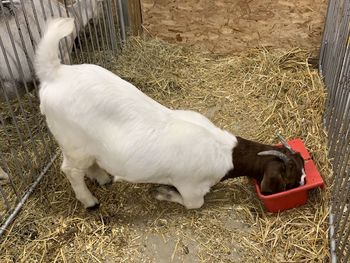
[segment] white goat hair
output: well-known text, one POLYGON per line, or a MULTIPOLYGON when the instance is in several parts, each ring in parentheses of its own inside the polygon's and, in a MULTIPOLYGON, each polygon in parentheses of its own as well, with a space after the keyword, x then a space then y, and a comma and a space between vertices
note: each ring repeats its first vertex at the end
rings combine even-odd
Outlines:
MULTIPOLYGON (((0 72, 1 80, 8 98, 12 99, 16 97, 16 89, 20 96, 26 93, 21 81, 29 83, 33 80, 33 69, 34 49, 40 40, 42 31, 45 27, 47 19, 51 17, 66 17, 67 13, 64 5, 56 0, 13 0, 13 6, 8 4, 8 7, 12 8, 11 12, 5 13, 7 7, 3 6, 4 13, 0 12, 0 35, 4 50, 0 49, 0 72), (17 17, 19 25, 19 30, 16 23, 15 17, 17 17), (9 35, 10 33, 13 38, 13 42, 9 35), (28 20, 26 22, 24 11, 28 20), (8 23, 9 31, 8 31, 6 23, 8 23), (24 41, 22 42, 20 33, 24 41), (8 60, 8 65, 5 61, 8 60), (17 52, 18 60, 16 57, 17 52)), ((80 30, 88 23, 88 21, 98 15, 97 7, 99 0, 79 0, 74 4, 67 7, 70 16, 75 17, 78 22, 78 28, 73 33, 72 38, 67 38, 66 43, 62 43, 62 59, 64 63, 69 63, 69 53, 71 52, 75 38, 80 30)), ((5 95, 0 88, 0 101, 5 99, 5 95)), ((11 1, 5 1, 9 4, 11 1)))
POLYGON ((105 171, 114 176, 114 181, 121 180, 137 183, 154 183, 175 186, 179 193, 169 191, 165 194, 172 194, 171 199, 159 192, 157 199, 165 199, 183 204, 188 209, 202 207, 204 200, 204 196, 214 184, 218 183, 232 167, 232 150, 237 141, 235 136, 218 128, 206 118, 198 113, 190 111, 168 109, 147 96, 131 84, 99 66, 87 64, 79 65, 61 65, 58 56, 58 41, 73 31, 73 19, 58 19, 51 22, 37 50, 35 67, 37 75, 41 82, 40 93, 40 110, 46 117, 49 128, 58 142, 63 153, 62 169, 68 178, 78 199, 88 208, 98 205, 98 201, 87 188, 84 179, 85 174, 98 180, 100 184, 107 183, 109 178, 105 171))

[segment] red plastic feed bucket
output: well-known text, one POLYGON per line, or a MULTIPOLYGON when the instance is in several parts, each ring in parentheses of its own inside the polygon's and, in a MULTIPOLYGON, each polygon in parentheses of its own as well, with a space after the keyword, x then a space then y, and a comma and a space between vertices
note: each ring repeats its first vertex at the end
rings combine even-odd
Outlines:
POLYGON ((305 161, 305 175, 306 173, 305 185, 286 191, 271 195, 263 195, 260 191, 260 187, 258 183, 254 180, 255 187, 259 198, 264 205, 267 211, 272 212, 281 212, 281 211, 297 207, 303 205, 307 202, 308 194, 308 190, 314 188, 319 187, 324 188, 324 184, 323 180, 303 143, 300 139, 296 139, 288 142, 292 149, 296 151, 300 152, 305 161))

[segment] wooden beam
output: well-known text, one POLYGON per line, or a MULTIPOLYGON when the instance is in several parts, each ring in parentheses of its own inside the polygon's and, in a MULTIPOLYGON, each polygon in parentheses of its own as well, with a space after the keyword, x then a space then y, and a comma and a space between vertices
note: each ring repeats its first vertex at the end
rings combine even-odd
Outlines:
POLYGON ((128 4, 128 8, 129 28, 128 27, 129 32, 133 35, 140 35, 142 31, 142 13, 140 0, 127 0, 128 4))

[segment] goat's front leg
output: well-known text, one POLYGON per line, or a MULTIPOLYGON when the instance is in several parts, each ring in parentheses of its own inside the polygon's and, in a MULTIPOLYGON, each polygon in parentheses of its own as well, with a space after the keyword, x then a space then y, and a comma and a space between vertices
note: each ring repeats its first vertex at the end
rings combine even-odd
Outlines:
POLYGON ((187 186, 178 188, 181 195, 183 199, 183 205, 188 209, 197 209, 201 207, 204 203, 204 196, 207 191, 206 189, 201 189, 200 185, 194 186, 187 185, 187 186))
POLYGON ((65 159, 64 160, 62 166, 62 170, 65 174, 70 182, 71 185, 75 193, 77 199, 83 204, 85 208, 90 209, 95 209, 99 207, 99 203, 96 197, 93 196, 87 187, 84 178, 86 170, 82 169, 76 168, 71 167, 65 159))
POLYGON ((96 163, 95 163, 87 169, 87 177, 91 179, 92 180, 96 180, 101 186, 107 184, 111 183, 112 181, 110 177, 105 170, 104 170, 96 163))

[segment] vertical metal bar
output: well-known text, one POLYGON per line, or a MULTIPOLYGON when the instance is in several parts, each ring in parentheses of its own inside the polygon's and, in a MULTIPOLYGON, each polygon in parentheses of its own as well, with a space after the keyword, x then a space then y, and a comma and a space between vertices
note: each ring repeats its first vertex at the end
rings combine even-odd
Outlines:
MULTIPOLYGON (((87 38, 86 35, 85 29, 83 23, 83 14, 81 0, 78 0, 76 4, 77 13, 79 14, 80 20, 78 24, 79 28, 78 32, 80 32, 82 30, 84 36, 84 40, 86 48, 88 59, 91 63, 90 50, 88 43, 89 43, 87 38)), ((89 36, 92 37, 92 33, 91 28, 89 23, 87 24, 88 28, 89 36)), ((92 40, 94 39, 91 39, 92 49, 92 51, 95 51, 94 43, 92 40)), ((86 4, 85 6, 85 15, 87 15, 86 4)), ((80 47, 83 48, 83 46, 80 47)), ((83 57, 84 59, 84 56, 83 57)))
MULTIPOLYGON (((77 48, 73 34, 70 35, 74 52, 74 55, 77 59, 79 56, 77 49, 77 48)), ((81 42, 79 32, 79 30, 77 26, 77 20, 75 17, 75 29, 77 33, 77 34, 76 38, 78 42, 80 47, 81 47, 81 42)), ((67 17, 72 17, 72 15, 74 19, 74 11, 73 14, 68 10, 67 0, 64 0, 64 5, 67 17)), ((72 64, 73 62, 71 54, 70 55, 70 63, 72 64)), ((72 4, 71 6, 73 6, 72 4)))
POLYGON ((117 0, 117 6, 119 13, 119 21, 120 29, 122 40, 122 42, 125 42, 126 40, 126 25, 128 20, 124 10, 122 0, 117 0))
POLYGON ((336 144, 334 152, 337 153, 334 158, 333 163, 333 167, 336 171, 342 156, 339 154, 346 145, 347 147, 347 137, 349 132, 349 128, 350 122, 349 124, 350 118, 350 91, 345 91, 344 97, 344 101, 346 101, 343 111, 345 113, 342 119, 341 124, 339 128, 339 132, 337 137, 338 139, 343 141, 343 143, 338 143, 336 144))
MULTIPOLYGON (((335 106, 340 97, 340 86, 338 85, 337 84, 339 80, 340 74, 340 70, 339 68, 341 64, 343 64, 341 60, 341 62, 337 61, 337 64, 333 67, 335 70, 335 67, 338 71, 334 72, 333 68, 330 73, 333 76, 332 83, 330 86, 332 90, 328 100, 327 113, 330 117, 330 121, 327 125, 330 130, 331 134, 334 130, 333 128, 334 126, 334 122, 336 119, 334 115, 336 110, 335 106)), ((337 55, 341 56, 340 54, 337 55)))
POLYGON ((53 17, 54 17, 54 14, 52 6, 52 1, 51 0, 47 0, 49 5, 50 16, 53 17))
POLYGON ((331 261, 332 263, 336 263, 337 262, 336 251, 336 245, 334 237, 334 230, 333 217, 334 217, 332 212, 333 210, 331 205, 330 212, 331 210, 329 217, 329 229, 330 247, 331 261))
MULTIPOLYGON (((82 33, 85 42, 86 44, 86 39, 87 39, 85 30, 84 29, 81 33, 82 28, 81 22, 82 24, 81 17, 82 17, 81 13, 80 2, 75 2, 77 3, 72 4, 70 10, 72 14, 71 15, 68 11, 68 14, 73 16, 74 17, 74 21, 77 34, 77 37, 76 35, 78 42, 80 51, 82 50, 83 46, 83 41, 81 37, 81 35, 82 33)), ((79 59, 79 63, 81 63, 84 59, 84 57, 83 52, 78 52, 76 45, 74 43, 76 58, 79 59)), ((87 47, 88 61, 90 61, 90 53, 88 45, 87 47)), ((74 39, 71 40, 75 41, 74 39)), ((65 0, 64 0, 65 2, 67 1, 65 0)))
MULTIPOLYGON (((337 158, 332 162, 334 163, 333 168, 335 173, 340 174, 343 172, 343 167, 349 158, 348 154, 350 153, 349 145, 350 135, 350 129, 348 129, 345 134, 344 136, 343 136, 339 139, 340 143, 342 146, 339 150, 337 156, 337 158)), ((344 124, 350 125, 350 121, 348 121, 344 124)), ((336 190, 335 193, 338 193, 336 190)))
MULTIPOLYGON (((330 0, 327 12, 326 20, 325 24, 325 28, 323 45, 325 45, 325 47, 321 49, 325 49, 325 53, 323 54, 322 69, 322 73, 324 77, 328 76, 328 72, 329 58, 332 51, 331 47, 330 30, 331 32, 330 27, 333 31, 332 24, 332 22, 334 9, 334 5, 335 1, 334 0, 330 0)), ((325 88, 329 89, 328 84, 325 88)))
MULTIPOLYGON (((16 25, 18 29, 18 32, 23 50, 24 53, 26 57, 26 61, 32 77, 34 86, 36 86, 35 79, 34 67, 30 57, 29 57, 27 48, 26 43, 24 40, 23 34, 21 30, 21 26, 19 22, 19 20, 17 16, 17 13, 15 13, 14 18, 16 25)), ((31 40, 30 43, 27 43, 28 45, 31 44, 30 48, 34 51, 34 40, 32 32, 29 26, 30 23, 29 23, 25 6, 23 3, 23 0, 20 0, 21 5, 23 13, 24 20, 25 20, 30 40, 31 40)), ((30 96, 27 97, 29 104, 30 108, 34 109, 35 108, 33 104, 32 100, 30 96)), ((41 138, 42 143, 45 145, 41 131, 39 131, 39 134, 41 138)), ((25 80, 23 80, 23 83, 25 87, 27 85, 25 80)), ((10 0, 12 3, 13 5, 13 0, 10 0)), ((26 88, 27 91, 28 93, 28 88, 26 88)), ((38 120, 37 118, 34 119, 38 120)))
POLYGON ((329 143, 329 158, 333 158, 335 153, 336 143, 337 142, 336 138, 338 135, 339 130, 339 125, 341 125, 340 118, 341 120, 341 110, 343 106, 345 100, 344 96, 345 94, 345 90, 340 86, 342 85, 338 85, 338 93, 337 97, 335 101, 337 107, 334 108, 333 117, 330 123, 330 132, 328 133, 329 143))
MULTIPOLYGON (((55 17, 53 9, 52 2, 51 0, 47 0, 48 2, 49 7, 50 15, 51 18, 55 17)), ((64 55, 62 44, 62 41, 60 41, 59 44, 59 51, 61 59, 63 59, 64 55)), ((46 13, 46 10, 45 11, 46 13)))
POLYGON ((337 248, 337 253, 338 255, 342 255, 345 248, 348 244, 348 242, 350 234, 350 225, 347 221, 349 217, 350 211, 350 209, 349 208, 346 212, 343 223, 343 227, 342 228, 344 232, 339 232, 341 235, 337 238, 336 243, 338 247, 337 248), (345 236, 340 236, 343 235, 345 236), (347 228, 346 226, 347 224, 347 228))
POLYGON ((327 88, 327 96, 325 113, 324 118, 325 122, 325 126, 328 132, 329 150, 329 156, 334 157, 332 162, 334 174, 333 185, 331 196, 331 210, 329 220, 330 227, 329 232, 331 257, 332 263, 339 262, 348 262, 350 255, 349 241, 350 231, 350 223, 348 222, 350 214, 349 200, 350 190, 350 109, 350 83, 349 79, 350 75, 350 56, 349 45, 350 29, 349 25, 350 17, 350 1, 342 1, 330 0, 328 5, 327 14, 322 41, 322 45, 320 53, 320 70, 327 88))
MULTIPOLYGON (((69 64, 73 63, 72 62, 71 53, 70 55, 71 49, 71 48, 68 42, 68 38, 66 36, 63 40, 65 45, 65 49, 67 53, 68 61, 69 64)), ((63 4, 58 1, 57 0, 56 4, 59 16, 59 17, 63 17, 62 10, 60 9, 64 6, 61 5, 63 4)), ((63 57, 61 57, 62 64, 63 63, 67 63, 67 61, 64 61, 65 56, 63 57)), ((60 42, 62 43, 62 39, 60 42)), ((72 45, 74 42, 73 40, 72 45)))
MULTIPOLYGON (((22 10, 23 8, 23 13, 26 23, 27 29, 28 27, 29 37, 30 37, 33 50, 34 50, 37 43, 36 43, 32 29, 33 26, 30 27, 29 25, 33 23, 29 23, 29 21, 26 8, 25 8, 22 0, 21 0, 22 10)), ((38 18, 34 1, 30 1, 32 9, 33 16, 35 21, 36 27, 38 31, 39 36, 41 39, 42 34, 38 18)), ((33 76, 33 83, 37 96, 39 91, 38 86, 35 80, 35 73, 33 76)))
MULTIPOLYGON (((24 18, 26 22, 26 26, 29 34, 29 38, 31 39, 31 46, 32 50, 34 50, 37 43, 36 43, 33 32, 31 27, 34 26, 29 22, 28 15, 29 10, 26 10, 23 0, 20 0, 23 12, 24 18)), ((38 17, 35 5, 35 3, 39 3, 38 2, 30 1, 31 2, 32 12, 36 25, 37 30, 40 37, 42 36, 42 31, 41 27, 39 23, 38 17)), ((38 133, 40 138, 41 143, 44 145, 45 153, 46 156, 50 156, 51 158, 51 153, 48 149, 47 143, 45 141, 44 136, 40 128, 38 133)), ((32 82, 34 86, 38 96, 39 89, 35 79, 35 73, 33 68, 32 77, 33 81, 32 82)), ((29 100, 31 107, 36 109, 37 111, 39 107, 34 107, 31 97, 29 95, 29 100)), ((35 114, 35 118, 38 123, 40 121, 39 120, 37 116, 35 114)), ((28 60, 30 60, 29 57, 28 60)))
POLYGON ((38 31, 40 37, 42 37, 42 30, 40 26, 36 9, 34 2, 35 1, 30 1, 31 3, 32 8, 33 12, 34 20, 35 20, 38 31))
MULTIPOLYGON (((339 85, 336 85, 336 82, 332 81, 327 85, 329 88, 330 84, 332 87, 337 86, 333 91, 329 92, 328 97, 329 98, 328 108, 333 108, 334 106, 334 105, 339 98, 339 85), (332 98, 335 98, 335 101, 333 102, 334 99, 332 98), (335 96, 333 95, 334 93, 335 95, 335 96)), ((332 136, 334 129, 334 125, 332 125, 337 118, 335 117, 338 117, 331 114, 333 113, 328 110, 328 113, 326 112, 328 119, 327 117, 328 122, 328 126, 329 134, 332 136)), ((331 139, 329 141, 331 147, 335 140, 331 139)), ((330 78, 327 76, 325 76, 326 80, 330 78)), ((330 77, 331 77, 335 74, 331 74, 330 77)), ((334 17, 332 16, 329 18, 331 19, 334 17)), ((333 66, 332 68, 334 69, 335 67, 333 66)), ((329 3, 332 4, 333 2, 329 3)), ((333 149, 332 147, 331 150, 333 149)))
MULTIPOLYGON (((44 7, 43 0, 40 0, 40 4, 42 12, 42 14, 44 18, 45 22, 47 20, 47 16, 46 11, 44 7)), ((49 0, 45 0, 47 1, 49 0)))
MULTIPOLYGON (((320 50, 319 59, 319 70, 321 75, 324 75, 323 67, 324 61, 325 56, 326 58, 327 52, 328 34, 328 25, 331 23, 326 23, 325 21, 323 28, 323 32, 322 39, 321 43, 322 43, 320 50)), ((331 10, 332 0, 330 0, 328 6, 327 4, 326 19, 329 17, 331 10)))
MULTIPOLYGON (((341 166, 340 160, 343 159, 341 155, 345 147, 346 150, 349 146, 349 143, 347 135, 349 134, 349 114, 350 110, 349 105, 349 100, 350 98, 349 93, 346 89, 346 86, 343 86, 342 89, 341 97, 337 112, 334 117, 337 121, 336 128, 335 128, 332 136, 329 137, 332 142, 330 148, 331 156, 336 155, 333 161, 333 167, 336 177, 334 188, 334 195, 333 200, 337 209, 340 208, 335 214, 335 218, 337 219, 339 210, 341 210, 343 206, 342 203, 345 202, 344 191, 348 192, 350 190, 344 186, 348 180, 350 175, 349 174, 342 176, 341 169, 337 169, 341 166)), ((337 231, 339 221, 335 227, 337 231)), ((343 85, 340 82, 339 85, 343 85)))
MULTIPOLYGON (((111 50, 110 43, 110 41, 108 41, 108 32, 106 22, 106 18, 104 18, 108 15, 105 15, 109 12, 108 11, 105 7, 105 5, 103 1, 101 4, 101 8, 103 12, 102 17, 103 25, 103 29, 105 40, 106 45, 105 49, 110 50, 111 50)), ((101 20, 100 18, 99 20, 101 20)))
POLYGON ((339 157, 338 153, 339 149, 339 147, 343 146, 343 144, 339 143, 339 138, 340 140, 342 136, 346 127, 344 127, 344 122, 346 122, 346 117, 347 119, 348 115, 345 111, 346 110, 345 106, 347 98, 345 92, 345 91, 341 93, 342 97, 338 103, 339 105, 337 108, 338 113, 335 115, 335 119, 337 119, 336 123, 333 128, 333 133, 329 136, 329 140, 333 141, 329 144, 329 155, 332 160, 333 158, 333 163, 336 167, 336 163, 339 157), (344 112, 338 112, 342 110, 344 112))
MULTIPOLYGON (((101 44, 102 47, 100 51, 102 50, 106 50, 105 40, 104 37, 102 28, 101 23, 101 18, 97 17, 97 14, 93 13, 94 23, 95 26, 96 22, 97 22, 99 31, 98 30, 97 32, 95 27, 95 31, 97 37, 98 35, 97 33, 99 32, 100 34, 99 33, 100 37, 98 39, 101 44)), ((91 1, 93 0, 90 0, 90 5, 91 3, 91 1)), ((99 10, 99 7, 96 8, 99 10)), ((94 11, 93 9, 92 11, 94 11)))
MULTIPOLYGON (((335 127, 331 133, 329 133, 330 141, 330 156, 333 157, 333 153, 334 143, 337 140, 333 140, 333 136, 339 131, 339 124, 341 124, 339 116, 342 113, 344 113, 344 107, 346 106, 347 100, 346 96, 344 95, 348 93, 346 84, 348 72, 349 72, 350 56, 350 48, 346 48, 346 52, 344 55, 344 59, 341 67, 340 72, 339 82, 337 83, 338 89, 338 93, 339 93, 337 101, 337 107, 334 111, 335 118, 330 122, 330 126, 335 127)), ((350 35, 347 36, 350 37, 350 35)))
MULTIPOLYGON (((11 42, 15 57, 16 62, 18 66, 18 68, 17 69, 21 79, 23 80, 23 83, 25 83, 25 79, 24 74, 22 68, 20 64, 21 64, 13 37, 12 32, 9 26, 9 24, 7 20, 5 20, 5 23, 9 37, 9 38, 11 42)), ((24 122, 25 127, 31 139, 31 144, 32 148, 36 155, 38 152, 36 146, 33 142, 33 136, 29 126, 27 122, 24 122)), ((18 101, 19 107, 25 119, 29 119, 28 118, 25 112, 19 95, 17 89, 15 89, 16 96, 18 101)), ((12 79, 15 79, 12 73, 10 65, 8 63, 8 59, 5 57, 7 56, 1 39, 0 40, 0 45, 2 49, 8 69, 9 69, 10 73, 12 79)), ((31 161, 28 158, 28 162, 31 163, 31 168, 33 168, 31 161)), ((7 97, 6 92, 5 93, 5 97, 7 97)), ((8 98, 5 99, 8 100, 8 98)))
POLYGON ((120 23, 120 19, 118 10, 118 5, 117 1, 119 0, 111 0, 113 4, 113 12, 111 16, 111 18, 113 18, 114 19, 115 16, 115 22, 113 21, 113 28, 116 28, 115 33, 117 41, 117 46, 118 50, 120 50, 122 45, 121 27, 120 23))
MULTIPOLYGON (((327 52, 324 57, 323 66, 322 68, 325 79, 325 82, 327 82, 329 78, 328 70, 329 68, 330 58, 333 52, 333 42, 332 35, 330 35, 330 33, 331 29, 333 33, 333 30, 334 10, 335 5, 335 1, 334 0, 330 0, 329 5, 326 21, 326 26, 325 38, 325 42, 323 43, 327 43, 327 52)), ((326 87, 330 93, 330 88, 328 84, 327 83, 326 87)), ((328 99, 327 97, 326 106, 328 105, 328 99)))
MULTIPOLYGON (((334 227, 336 232, 336 236, 338 236, 340 232, 342 234, 347 223, 349 214, 347 214, 344 218, 344 225, 339 228, 343 214, 344 207, 346 203, 347 199, 350 195, 350 186, 349 175, 346 175, 343 181, 343 184, 341 189, 341 193, 337 193, 338 197, 337 202, 335 202, 335 225, 334 227), (340 230, 340 231, 337 230, 341 229, 340 230)), ((344 169, 346 172, 346 164, 344 164, 344 169)), ((341 172, 340 175, 342 175, 341 172)))
MULTIPOLYGON (((337 84, 339 80, 342 65, 343 65, 344 54, 347 46, 347 42, 349 34, 349 21, 350 13, 345 14, 341 14, 341 20, 339 26, 335 27, 336 33, 336 37, 335 44, 337 47, 334 52, 334 57, 337 61, 330 71, 330 76, 333 76, 332 80, 332 84, 330 86, 333 91, 334 87, 337 90, 336 95, 338 95, 338 88, 337 84)), ((327 114, 333 115, 333 107, 328 105, 334 105, 334 96, 329 96, 329 100, 327 102, 328 107, 327 108, 327 114)), ((349 5, 349 1, 345 1, 345 6, 343 10, 347 9, 349 5)))
MULTIPOLYGON (((15 126, 16 132, 20 141, 21 145, 23 145, 23 139, 22 134, 19 129, 18 122, 17 124, 17 119, 15 116, 13 108, 8 97, 5 88, 4 90, 4 94, 6 102, 10 112, 10 114, 15 126)), ((4 46, 1 37, 0 39, 0 47, 2 50, 5 60, 7 66, 12 80, 14 80, 13 74, 10 66, 9 63, 7 56, 5 52, 4 46)), ((31 162, 29 158, 27 158, 27 161, 32 170, 33 167, 31 162)), ((4 85, 2 78, 0 78, 0 85, 3 89, 4 85)), ((19 96, 16 88, 16 94, 18 98, 19 96)), ((23 109, 21 106, 20 108, 23 113, 23 109)), ((27 154, 27 148, 24 152, 27 154)), ((16 85, 15 83, 12 84, 16 85)))
POLYGON ((109 0, 106 2, 107 14, 108 26, 109 34, 110 38, 111 48, 113 52, 116 52, 117 46, 116 42, 117 42, 116 32, 115 31, 115 27, 114 16, 112 15, 113 5, 111 2, 111 0, 109 0))
MULTIPOLYGON (((97 27, 95 21, 93 21, 93 29, 96 41, 97 49, 99 51, 101 51, 100 43, 99 38, 97 34, 98 30, 97 32, 97 27)), ((89 4, 87 1, 85 11, 87 20, 88 22, 90 17, 88 13, 88 8, 90 8, 92 13, 92 5, 91 0, 89 2, 89 4), (90 3, 90 7, 89 5, 90 3)), ((93 39, 91 39, 92 44, 93 43, 93 39)), ((92 38, 92 35, 89 36, 92 38)), ((90 25, 89 21, 88 24, 89 25, 90 25)), ((94 52, 96 51, 95 49, 94 52)))
MULTIPOLYGON (((325 60, 325 65, 324 69, 325 73, 325 80, 326 84, 329 94, 329 96, 327 96, 326 105, 326 114, 329 118, 328 119, 332 118, 331 117, 330 111, 334 105, 330 106, 330 102, 332 95, 333 97, 332 92, 333 86, 331 85, 333 77, 333 75, 329 74, 330 63, 334 66, 334 60, 333 62, 334 54, 334 41, 335 43, 334 36, 335 38, 336 34, 334 31, 335 26, 336 15, 334 14, 336 5, 336 1, 330 1, 330 12, 327 17, 327 23, 325 24, 329 24, 329 27, 327 27, 331 29, 326 32, 332 31, 333 35, 327 34, 328 44, 328 48, 329 52, 326 54, 328 55, 325 60)), ((326 118, 326 125, 328 128, 328 123, 326 118)))
MULTIPOLYGON (((20 0, 20 1, 22 8, 23 16, 25 20, 26 24, 26 28, 28 32, 30 40, 31 40, 30 43, 26 43, 23 38, 23 34, 22 31, 21 26, 18 20, 17 13, 15 13, 14 18, 16 25, 18 29, 18 33, 20 37, 21 45, 23 49, 24 53, 26 57, 26 63, 32 76, 34 76, 34 67, 32 62, 28 54, 27 44, 31 44, 30 48, 34 49, 34 43, 32 42, 33 38, 32 33, 30 29, 26 12, 24 7, 23 0, 20 0)), ((13 4, 13 0, 9 0, 12 2, 13 4)))

